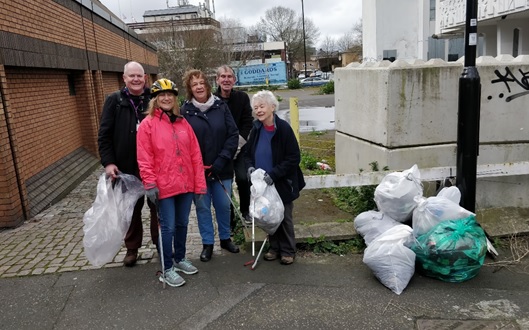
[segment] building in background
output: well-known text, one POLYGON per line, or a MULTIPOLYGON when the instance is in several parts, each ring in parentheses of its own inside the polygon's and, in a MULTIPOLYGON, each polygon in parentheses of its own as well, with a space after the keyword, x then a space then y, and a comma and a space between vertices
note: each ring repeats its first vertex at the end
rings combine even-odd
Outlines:
MULTIPOLYGON (((480 38, 479 42, 482 54, 488 56, 495 56, 503 54, 508 54, 514 57, 529 54, 529 2, 525 0, 498 0, 494 1, 486 0, 478 0, 478 11, 477 15, 478 23, 478 33, 480 38)), ((436 12, 435 37, 442 38, 447 38, 460 37, 464 35, 466 19, 466 2, 461 0, 437 0, 436 5, 436 12)))
MULTIPOLYGON (((373 61, 403 59, 417 59, 428 60, 434 58, 440 58, 446 61, 455 61, 464 55, 464 31, 466 19, 466 0, 399 0, 398 2, 390 0, 363 0, 362 6, 363 26, 363 61, 373 61)), ((478 0, 478 30, 479 38, 477 56, 485 55, 494 56, 501 54, 509 54, 515 56, 522 54, 529 54, 529 2, 522 0, 500 0, 494 1, 478 0)))
MULTIPOLYGON (((182 48, 188 47, 192 40, 197 38, 201 39, 201 35, 205 34, 214 38, 215 41, 220 41, 220 23, 215 19, 214 8, 210 7, 209 0, 197 6, 189 4, 189 1, 183 0, 178 0, 178 6, 172 7, 168 6, 166 9, 146 10, 143 16, 144 21, 127 24, 129 28, 133 29, 137 34, 142 35, 148 40, 152 40, 156 43, 158 39, 173 39, 182 48)), ((162 43, 160 46, 165 47, 162 43)))
POLYGON ((238 85, 286 84, 287 45, 283 42, 266 42, 258 36, 247 34, 247 30, 243 27, 231 26, 222 27, 220 22, 215 19, 214 7, 207 1, 196 6, 180 0, 177 6, 163 9, 146 11, 144 15, 144 22, 131 23, 127 25, 157 47, 160 60, 160 73, 180 84, 184 72, 189 68, 198 68, 205 72, 214 84, 216 68, 223 64, 231 64, 238 76, 238 85))

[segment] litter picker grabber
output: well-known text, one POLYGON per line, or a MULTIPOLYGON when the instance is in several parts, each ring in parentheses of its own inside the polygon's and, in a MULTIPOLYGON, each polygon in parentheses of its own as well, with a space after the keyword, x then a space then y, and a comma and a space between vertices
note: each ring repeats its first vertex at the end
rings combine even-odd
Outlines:
MULTIPOLYGON (((230 194, 223 183, 221 179, 217 176, 215 176, 218 182, 219 182, 223 189, 233 208, 241 222, 244 233, 245 231, 245 236, 247 236, 248 225, 246 224, 242 215, 239 209, 235 204, 232 199, 230 194)), ((253 235, 253 219, 252 221, 252 237, 253 235)), ((254 255, 254 253, 251 254, 254 255)))
MULTIPOLYGON (((248 226, 245 222, 239 210, 234 203, 229 193, 219 177, 217 176, 217 180, 218 180, 231 203, 239 218, 243 226, 243 230, 247 233, 248 226)), ((260 255, 268 239, 268 235, 267 235, 260 250, 256 259, 245 263, 244 265, 247 266, 253 263, 251 269, 253 270, 256 265, 260 255)), ((255 221, 252 216, 252 223, 251 227, 252 227, 251 235, 252 243, 252 256, 255 256, 255 221)))
POLYGON ((155 203, 156 208, 158 217, 158 249, 160 256, 162 270, 163 286, 164 290, 166 286, 165 279, 164 258, 163 246, 162 241, 161 225, 160 223, 162 218, 161 217, 161 213, 160 211, 158 198, 156 198, 155 203))
POLYGON ((264 248, 266 244, 268 239, 268 234, 265 238, 259 251, 256 258, 245 263, 244 266, 248 266, 251 265, 251 270, 255 270, 255 268, 261 255, 264 248))

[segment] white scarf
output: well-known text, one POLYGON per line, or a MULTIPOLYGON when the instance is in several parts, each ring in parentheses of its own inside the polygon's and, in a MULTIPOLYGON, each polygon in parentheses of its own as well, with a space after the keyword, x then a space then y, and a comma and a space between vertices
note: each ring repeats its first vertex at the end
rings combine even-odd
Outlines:
POLYGON ((206 111, 214 104, 214 99, 215 101, 214 95, 211 95, 209 99, 204 103, 202 103, 198 102, 195 98, 192 98, 192 102, 194 106, 198 108, 201 112, 205 112, 206 111))

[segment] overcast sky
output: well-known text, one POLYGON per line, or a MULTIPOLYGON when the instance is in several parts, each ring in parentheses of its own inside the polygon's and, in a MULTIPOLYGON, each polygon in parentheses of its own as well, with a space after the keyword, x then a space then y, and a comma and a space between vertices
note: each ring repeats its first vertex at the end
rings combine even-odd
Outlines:
MULTIPOLYGON (((303 0, 305 18, 310 18, 320 30, 320 36, 318 44, 328 35, 334 38, 339 38, 361 20, 362 0, 329 0, 325 1, 317 0, 303 0)), ((266 10, 277 6, 290 7, 301 15, 301 0, 214 0, 216 19, 220 20, 224 17, 238 19, 246 27, 256 24, 264 14, 266 10)), ((132 16, 138 22, 143 21, 143 15, 146 10, 166 9, 168 4, 172 6, 177 6, 179 0, 99 0, 110 10, 123 19, 127 23, 132 22, 132 16)), ((197 6, 207 0, 189 0, 190 4, 197 6)))

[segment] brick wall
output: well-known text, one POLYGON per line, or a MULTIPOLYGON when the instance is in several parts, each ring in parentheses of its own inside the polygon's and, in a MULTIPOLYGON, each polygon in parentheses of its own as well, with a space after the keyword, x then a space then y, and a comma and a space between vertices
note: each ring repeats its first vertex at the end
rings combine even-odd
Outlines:
POLYGON ((17 181, 17 176, 15 164, 14 155, 12 151, 14 142, 9 135, 11 116, 7 113, 6 109, 9 104, 9 98, 4 87, 7 82, 5 74, 4 66, 0 64, 0 155, 0 221, 5 224, 13 226, 21 223, 24 219, 22 204, 23 202, 19 188, 20 186, 17 181))
MULTIPOLYGON (((63 175, 60 168, 65 168, 65 160, 78 159, 84 150, 91 155, 91 164, 97 157, 97 136, 102 108, 106 95, 123 86, 122 73, 124 64, 132 60, 142 63, 152 81, 158 69, 156 49, 125 28, 122 22, 98 9, 92 13, 92 3, 88 0, 80 2, 73 0, 37 0, 33 1, 11 0, 0 0, 0 227, 16 227, 38 210, 28 208, 46 203, 28 199, 47 195, 29 192, 41 178, 48 178, 44 185, 63 175)), ((50 190, 62 189, 48 184, 50 190)))
POLYGON ((80 113, 83 109, 77 108, 76 96, 70 96, 67 78, 67 72, 58 70, 44 69, 28 69, 6 68, 6 77, 9 82, 10 98, 10 104, 9 111, 12 117, 13 129, 12 134, 17 137, 17 152, 23 177, 29 178, 74 150, 82 144, 80 113))

